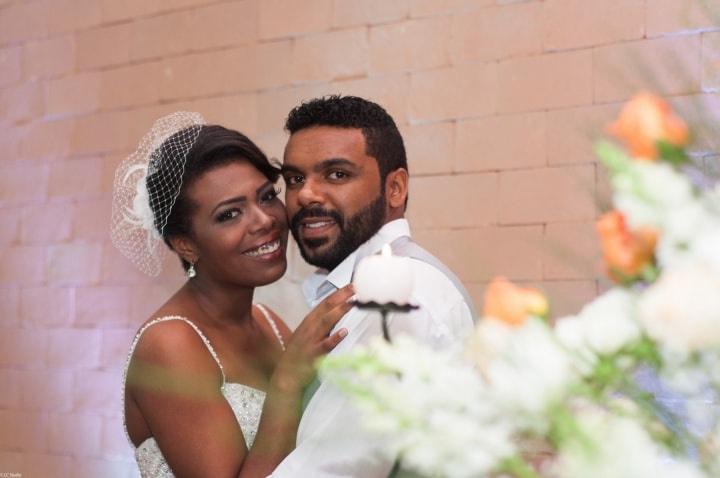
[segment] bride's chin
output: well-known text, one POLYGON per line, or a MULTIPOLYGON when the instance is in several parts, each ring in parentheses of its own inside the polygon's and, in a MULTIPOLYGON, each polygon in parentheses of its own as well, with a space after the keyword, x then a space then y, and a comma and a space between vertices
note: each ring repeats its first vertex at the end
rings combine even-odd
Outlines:
POLYGON ((285 273, 287 269, 287 261, 283 259, 282 263, 276 265, 275 267, 268 267, 267 274, 262 277, 257 277, 258 280, 256 286, 258 287, 268 285, 273 283, 277 281, 282 278, 285 273))

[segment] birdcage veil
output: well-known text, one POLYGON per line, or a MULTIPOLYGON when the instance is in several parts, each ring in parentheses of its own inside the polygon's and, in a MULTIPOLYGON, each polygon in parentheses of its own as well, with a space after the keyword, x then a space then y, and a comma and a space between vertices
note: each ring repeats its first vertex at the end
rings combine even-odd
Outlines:
POLYGON ((114 181, 111 226, 111 239, 116 248, 144 273, 156 277, 161 271, 163 258, 167 250, 162 244, 162 234, 172 208, 180 192, 187 155, 194 145, 205 122, 200 113, 188 112, 176 112, 157 120, 149 131, 141 140, 136 151, 123 161, 116 171, 114 181))

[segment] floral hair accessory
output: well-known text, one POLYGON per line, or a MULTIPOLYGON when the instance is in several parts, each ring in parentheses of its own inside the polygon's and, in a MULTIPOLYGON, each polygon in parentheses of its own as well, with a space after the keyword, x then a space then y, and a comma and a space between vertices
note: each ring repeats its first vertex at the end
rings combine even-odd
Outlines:
POLYGON ((136 151, 123 161, 116 171, 114 182, 111 227, 111 239, 116 248, 144 273, 156 277, 162 269, 162 259, 167 249, 159 247, 167 220, 181 189, 187 155, 194 145, 205 122, 200 113, 188 112, 176 112, 156 120, 149 132, 141 139, 136 151))

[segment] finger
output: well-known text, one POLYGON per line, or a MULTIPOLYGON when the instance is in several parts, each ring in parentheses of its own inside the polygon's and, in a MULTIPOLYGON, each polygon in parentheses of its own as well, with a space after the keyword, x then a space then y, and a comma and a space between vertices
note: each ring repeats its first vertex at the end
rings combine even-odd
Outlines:
POLYGON ((333 307, 325 312, 319 321, 323 326, 325 330, 329 330, 333 328, 342 318, 346 314, 354 307, 353 303, 346 301, 344 301, 337 304, 333 307))
POLYGON ((346 302, 353 297, 354 293, 354 289, 351 283, 335 291, 331 294, 326 297, 321 303, 331 308, 340 303, 346 302))
POLYGON ((354 290, 351 284, 334 292, 324 299, 312 310, 306 316, 296 330, 302 330, 308 328, 314 328, 318 322, 323 325, 327 323, 333 325, 353 306, 349 301, 354 294, 354 290), (328 323, 326 322, 328 314, 333 316, 328 323), (334 310, 339 307, 339 310, 334 310))
POLYGON ((336 332, 332 334, 321 342, 321 347, 326 353, 332 350, 347 336, 348 332, 346 328, 342 328, 336 332))

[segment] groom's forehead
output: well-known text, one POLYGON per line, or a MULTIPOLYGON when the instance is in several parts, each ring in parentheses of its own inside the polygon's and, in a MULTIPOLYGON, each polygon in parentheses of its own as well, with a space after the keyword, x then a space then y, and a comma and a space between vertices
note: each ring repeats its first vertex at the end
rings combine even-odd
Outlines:
POLYGON ((299 159, 321 161, 335 157, 350 158, 360 155, 364 155, 366 150, 365 139, 361 129, 353 128, 342 128, 330 126, 313 126, 293 133, 288 140, 285 148, 284 161, 291 162, 299 159))

